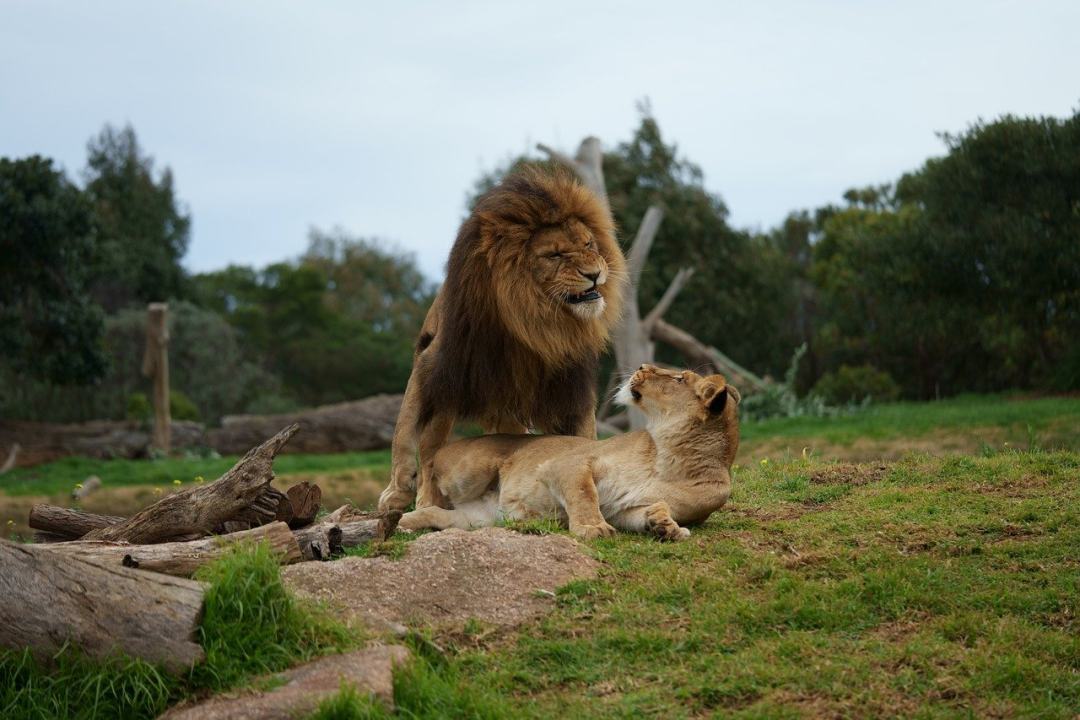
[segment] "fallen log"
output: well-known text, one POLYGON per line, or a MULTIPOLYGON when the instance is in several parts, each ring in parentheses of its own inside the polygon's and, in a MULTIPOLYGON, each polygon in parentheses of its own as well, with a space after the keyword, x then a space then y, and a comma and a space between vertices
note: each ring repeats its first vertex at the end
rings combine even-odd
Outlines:
POLYGON ((42 547, 51 552, 96 562, 108 566, 123 566, 188 578, 200 567, 220 557, 235 544, 266 542, 281 564, 290 564, 303 558, 296 538, 285 523, 274 522, 256 528, 226 535, 188 541, 142 545, 86 540, 50 544, 42 547))
POLYGON ((368 398, 279 415, 235 415, 222 418, 221 427, 207 431, 207 443, 221 454, 233 454, 243 452, 284 425, 295 423, 300 425, 303 432, 282 451, 289 453, 329 453, 381 449, 390 447, 403 395, 377 395, 368 398))
POLYGON ((91 531, 111 526, 121 522, 126 518, 116 516, 100 515, 85 512, 46 504, 34 504, 30 511, 28 524, 30 528, 68 539, 77 539, 81 538, 91 531))
POLYGON ((198 534, 207 535, 227 520, 234 519, 240 512, 265 496, 273 476, 272 461, 281 448, 298 429, 298 425, 292 424, 249 452, 218 480, 165 497, 131 517, 117 524, 91 531, 82 539, 91 540, 125 541, 135 544, 143 544, 161 542, 183 535, 198 534))
POLYGON ((144 573, 117 565, 109 566, 30 545, 0 541, 0 645, 14 649, 30 648, 37 659, 45 661, 69 641, 93 658, 104 658, 117 651, 160 665, 173 672, 183 672, 204 658, 203 648, 195 640, 203 603, 203 586, 195 581, 153 573, 144 573))
POLYGON ((288 521, 290 526, 295 529, 309 525, 313 523, 321 507, 322 492, 318 485, 304 481, 294 485, 287 490, 287 496, 291 509, 292 518, 288 521))
POLYGON ((340 526, 334 523, 322 523, 293 531, 301 554, 304 560, 324 561, 341 554, 343 550, 342 541, 342 530, 340 526))
MULTIPOLYGON (((24 421, 0 420, 0 449, 16 444, 21 446, 20 453, 11 457, 15 467, 28 467, 70 456, 81 456, 105 459, 118 458, 141 458, 150 456, 152 440, 150 432, 137 421, 114 421, 98 420, 82 423, 58 424, 24 421)), ((207 445, 207 436, 203 424, 187 421, 172 421, 172 450, 201 447, 207 445)))

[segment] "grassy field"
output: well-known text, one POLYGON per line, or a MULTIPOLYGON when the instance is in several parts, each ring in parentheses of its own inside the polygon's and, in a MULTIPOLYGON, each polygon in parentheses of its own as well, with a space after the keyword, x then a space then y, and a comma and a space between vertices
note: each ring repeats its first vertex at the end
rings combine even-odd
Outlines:
MULTIPOLYGON (((589 550, 604 562, 600 578, 563 587, 550 616, 517 632, 501 632, 472 623, 466 634, 434 638, 441 652, 419 643, 422 659, 399 675, 396 694, 405 716, 418 717, 826 717, 1077 717, 1080 699, 1080 399, 984 397, 921 405, 897 404, 831 420, 797 419, 746 425, 732 501, 682 544, 662 544, 634 535, 590 543, 589 550), (871 463, 837 462, 869 439, 891 449, 871 463), (952 441, 929 452, 915 442, 952 441)), ((99 474, 105 481, 147 491, 199 473, 209 479, 231 461, 217 460, 53 464, 0 478, 6 501, 31 499, 40 488, 70 490, 70 472, 99 474)), ((364 474, 373 485, 386 470, 384 453, 324 458, 285 456, 276 464, 284 479, 364 474)), ((321 717, 381 717, 384 713, 356 697, 343 696, 325 707, 321 717)), ((388 554, 400 554, 402 538, 388 554)))

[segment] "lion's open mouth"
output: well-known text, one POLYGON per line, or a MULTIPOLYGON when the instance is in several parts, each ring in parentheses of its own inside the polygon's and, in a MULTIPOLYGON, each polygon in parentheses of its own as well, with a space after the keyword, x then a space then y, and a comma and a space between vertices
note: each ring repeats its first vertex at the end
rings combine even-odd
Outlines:
POLYGON ((566 295, 566 302, 574 305, 588 302, 592 302, 600 299, 601 295, 598 289, 594 286, 588 290, 578 294, 566 295))

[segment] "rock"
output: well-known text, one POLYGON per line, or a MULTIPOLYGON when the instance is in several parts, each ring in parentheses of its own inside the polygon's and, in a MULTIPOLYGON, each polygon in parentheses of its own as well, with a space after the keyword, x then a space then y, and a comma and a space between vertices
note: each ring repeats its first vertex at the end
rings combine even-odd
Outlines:
POLYGON ((284 683, 268 691, 214 696, 199 702, 173 707, 158 720, 292 720, 312 714, 323 700, 339 692, 343 683, 353 684, 358 691, 370 693, 389 707, 393 707, 393 668, 409 659, 409 651, 400 645, 373 647, 341 655, 325 657, 272 676, 276 681, 284 683))
POLYGON ((502 627, 520 625, 549 610, 554 602, 554 590, 572 580, 594 577, 599 563, 585 554, 580 544, 565 535, 526 535, 498 527, 467 531, 454 529, 423 535, 411 543, 403 559, 347 557, 331 563, 303 563, 282 569, 285 584, 300 596, 326 602, 350 621, 359 620, 379 630, 398 624, 434 626, 442 630, 459 631, 471 619, 502 627))

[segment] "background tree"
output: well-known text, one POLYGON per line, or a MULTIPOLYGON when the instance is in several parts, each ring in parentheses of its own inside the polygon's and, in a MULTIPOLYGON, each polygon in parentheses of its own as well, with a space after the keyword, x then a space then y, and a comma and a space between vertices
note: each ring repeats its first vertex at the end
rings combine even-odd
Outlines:
POLYGON ((100 344, 103 314, 88 295, 88 270, 99 256, 95 241, 92 210, 84 194, 52 166, 51 160, 34 156, 19 160, 0 158, 0 356, 6 381, 18 374, 55 383, 89 383, 102 375, 106 362, 100 344))
POLYGON ((298 405, 313 405, 352 399, 382 392, 400 392, 407 380, 411 366, 413 343, 434 294, 434 287, 423 278, 412 256, 388 249, 373 241, 351 237, 339 230, 331 233, 312 230, 307 252, 296 262, 274 264, 260 271, 238 267, 194 277, 195 292, 199 303, 220 313, 235 327, 250 359, 281 379, 285 393, 298 405))
POLYGON ((85 173, 86 191, 92 201, 99 229, 100 255, 94 274, 93 295, 109 313, 136 304, 184 296, 185 278, 180 262, 187 249, 190 229, 190 217, 181 207, 175 197, 171 170, 167 167, 159 174, 155 172, 153 158, 143 153, 131 125, 118 129, 106 125, 99 135, 88 143, 88 165, 85 173))

